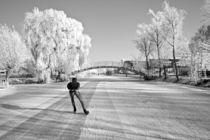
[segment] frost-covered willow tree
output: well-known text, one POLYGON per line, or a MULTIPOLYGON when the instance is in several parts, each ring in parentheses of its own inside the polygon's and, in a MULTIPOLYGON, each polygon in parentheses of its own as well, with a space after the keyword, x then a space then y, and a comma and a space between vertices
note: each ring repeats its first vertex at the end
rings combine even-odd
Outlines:
POLYGON ((59 11, 52 9, 48 9, 43 11, 39 11, 36 7, 32 12, 27 13, 24 21, 24 25, 25 39, 26 44, 30 49, 36 66, 37 76, 40 81, 48 82, 50 78, 50 73, 55 69, 60 72, 63 71, 66 73, 70 73, 73 70, 78 68, 79 64, 79 52, 82 48, 79 42, 82 40, 84 28, 80 22, 67 16, 63 11, 59 11))
POLYGON ((13 28, 9 28, 8 26, 4 25, 0 25, 0 68, 6 70, 6 81, 8 84, 8 79, 10 75, 11 70, 12 70, 19 67, 20 65, 26 58, 27 53, 26 48, 23 42, 19 33, 13 28))
POLYGON ((139 24, 137 30, 137 39, 135 41, 136 48, 140 51, 140 53, 144 55, 146 62, 147 77, 148 75, 149 77, 149 68, 150 70, 149 62, 149 58, 152 53, 154 50, 153 44, 148 33, 149 33, 148 31, 150 27, 149 26, 149 25, 142 23, 144 24, 139 24))
POLYGON ((185 13, 187 13, 183 10, 178 10, 177 8, 173 7, 171 7, 167 1, 164 1, 163 4, 163 10, 161 13, 163 18, 163 22, 164 38, 168 45, 172 47, 172 54, 174 66, 174 69, 177 81, 179 80, 178 70, 176 62, 176 48, 180 41, 183 37, 182 33, 183 23, 185 17, 185 13))
POLYGON ((79 66, 82 67, 82 66, 87 64, 88 63, 88 59, 89 51, 91 47, 91 38, 87 35, 83 35, 85 36, 82 36, 81 44, 81 48, 79 52, 79 66))
POLYGON ((80 24, 80 22, 76 20, 72 20, 72 23, 74 27, 73 32, 74 33, 73 36, 73 42, 74 40, 73 44, 75 44, 71 46, 69 50, 68 48, 68 54, 67 56, 68 60, 68 64, 66 65, 69 72, 77 69, 80 67, 79 62, 80 57, 80 53, 83 47, 82 44, 83 46, 83 40, 84 36, 83 32, 84 28, 82 24, 81 22, 80 24))

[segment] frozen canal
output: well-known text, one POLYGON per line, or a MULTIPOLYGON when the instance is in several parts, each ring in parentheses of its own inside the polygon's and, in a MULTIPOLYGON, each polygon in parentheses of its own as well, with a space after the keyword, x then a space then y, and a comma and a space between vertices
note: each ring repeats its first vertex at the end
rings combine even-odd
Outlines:
POLYGON ((102 77, 98 78, 83 79, 81 83, 82 87, 81 92, 86 105, 90 112, 88 116, 84 115, 77 99, 78 113, 74 114, 66 87, 66 83, 42 85, 20 85, 12 89, 13 94, 0 97, 0 140, 77 140, 81 139, 86 140, 115 140, 133 139, 137 140, 146 139, 162 139, 166 140, 170 139, 177 140, 183 139, 196 140, 210 140, 210 90, 198 89, 182 85, 158 82, 146 82, 136 79, 121 77, 102 77))

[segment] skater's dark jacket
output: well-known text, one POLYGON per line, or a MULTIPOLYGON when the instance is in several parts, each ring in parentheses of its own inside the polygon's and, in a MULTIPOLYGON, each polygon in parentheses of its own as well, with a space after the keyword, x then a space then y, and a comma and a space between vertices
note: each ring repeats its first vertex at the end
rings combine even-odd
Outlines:
POLYGON ((70 90, 78 90, 80 86, 80 83, 76 81, 72 81, 74 82, 70 82, 67 84, 67 88, 70 90))

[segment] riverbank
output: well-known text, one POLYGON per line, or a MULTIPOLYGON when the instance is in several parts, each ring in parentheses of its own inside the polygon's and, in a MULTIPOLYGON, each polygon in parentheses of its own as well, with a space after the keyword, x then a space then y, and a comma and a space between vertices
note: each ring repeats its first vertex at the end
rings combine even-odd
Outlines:
POLYGON ((155 81, 160 81, 174 83, 182 84, 187 85, 193 86, 197 87, 210 88, 210 79, 205 79, 199 80, 196 84, 194 81, 190 81, 192 80, 188 77, 180 77, 178 82, 175 77, 169 77, 166 79, 160 78, 156 78, 155 81))

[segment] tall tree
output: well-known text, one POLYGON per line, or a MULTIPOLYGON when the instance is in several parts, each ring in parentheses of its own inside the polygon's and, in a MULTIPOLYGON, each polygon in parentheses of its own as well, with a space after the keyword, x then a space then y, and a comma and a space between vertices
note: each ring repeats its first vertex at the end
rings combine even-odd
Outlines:
POLYGON ((146 64, 147 75, 149 76, 149 68, 150 70, 149 62, 149 58, 154 49, 152 45, 152 43, 149 37, 148 31, 149 29, 149 25, 145 24, 140 24, 138 25, 137 34, 137 40, 135 40, 136 46, 137 49, 145 56, 146 64))
POLYGON ((197 46, 197 50, 200 56, 200 63, 199 67, 201 67, 198 69, 202 70, 203 68, 203 56, 204 58, 203 54, 203 50, 205 42, 207 42, 208 38, 207 40, 208 36, 207 35, 208 31, 207 27, 204 25, 200 27, 195 35, 194 40, 198 42, 200 44, 197 46))
POLYGON ((40 81, 48 82, 50 78, 50 74, 52 70, 56 69, 62 65, 61 69, 57 70, 64 70, 69 73, 73 69, 78 69, 79 58, 78 58, 81 47, 79 44, 84 29, 81 22, 71 18, 68 18, 66 14, 62 11, 58 11, 53 9, 48 9, 43 11, 39 11, 36 7, 32 12, 27 13, 25 19, 24 23, 25 39, 26 45, 30 48, 34 61, 36 65, 37 76, 40 81))
POLYGON ((186 12, 182 10, 178 10, 177 8, 173 7, 170 6, 167 1, 164 1, 163 4, 163 9, 162 13, 163 21, 164 37, 169 46, 173 47, 172 48, 172 52, 173 58, 174 69, 177 81, 179 80, 178 70, 176 60, 176 47, 179 42, 180 39, 182 39, 182 31, 183 23, 185 16, 185 14, 186 12))
POLYGON ((4 25, 0 25, 0 51, 1 49, 0 56, 0 68, 6 70, 6 81, 8 85, 8 81, 11 71, 12 70, 19 67, 21 63, 22 62, 26 59, 27 55, 26 47, 25 46, 18 32, 13 28, 9 28, 8 26, 4 25))
POLYGON ((157 12, 156 14, 153 10, 149 10, 149 14, 153 16, 152 17, 151 22, 152 22, 150 26, 149 34, 151 41, 155 44, 157 52, 158 61, 159 67, 159 77, 161 77, 162 66, 161 57, 161 49, 163 45, 164 40, 163 36, 163 32, 162 27, 163 21, 162 12, 157 12))
POLYGON ((209 59, 209 55, 205 54, 205 55, 202 53, 206 52, 210 52, 209 38, 210 36, 210 30, 209 26, 203 25, 202 25, 195 34, 192 38, 190 43, 189 47, 191 54, 192 58, 191 61, 192 65, 191 66, 192 78, 197 80, 202 77, 200 76, 202 75, 198 75, 194 74, 197 73, 199 71, 204 71, 205 69, 205 65, 209 59))
POLYGON ((202 37, 203 41, 203 44, 202 42, 203 48, 204 50, 210 52, 210 0, 205 0, 202 8, 203 12, 202 19, 203 19, 202 21, 203 25, 198 29, 201 30, 197 32, 200 34, 202 34, 203 38, 202 37))

